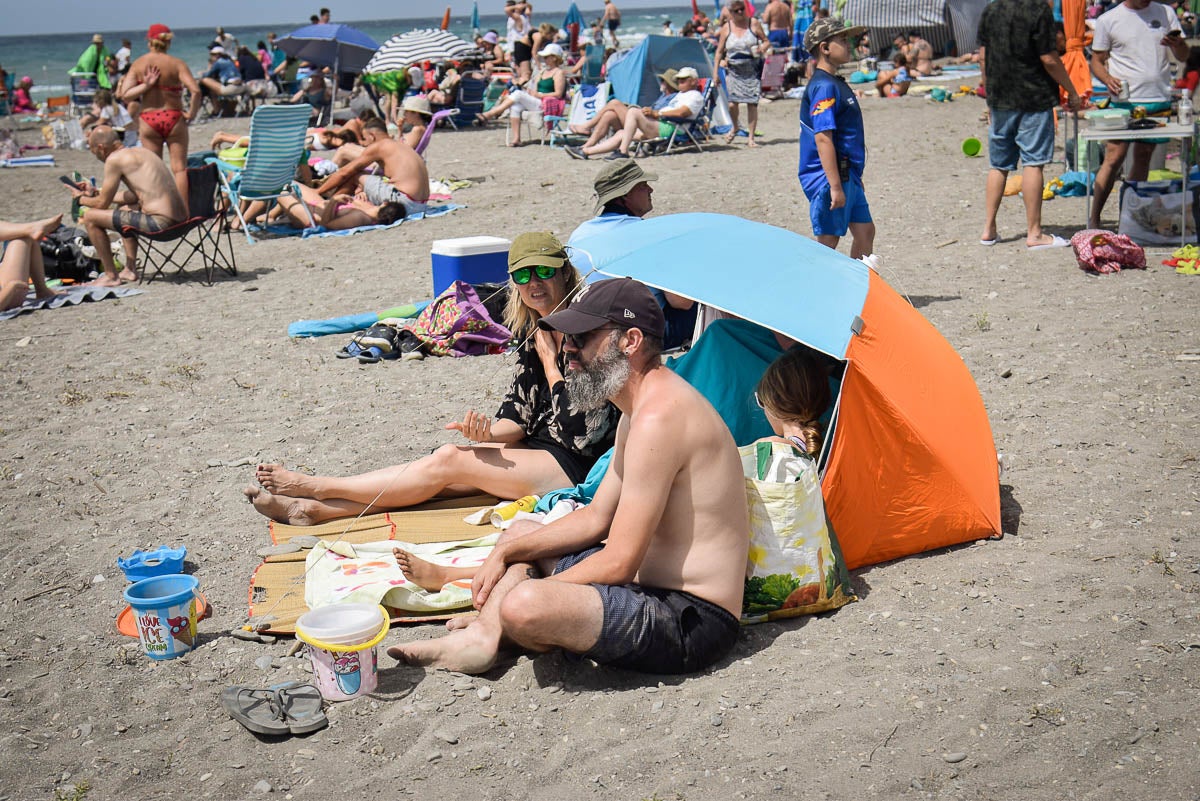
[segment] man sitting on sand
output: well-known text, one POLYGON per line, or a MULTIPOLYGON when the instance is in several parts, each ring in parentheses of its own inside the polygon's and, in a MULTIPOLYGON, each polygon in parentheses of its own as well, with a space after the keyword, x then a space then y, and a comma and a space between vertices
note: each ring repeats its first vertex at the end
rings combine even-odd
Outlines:
POLYGON ((486 672, 495 664, 500 647, 510 644, 538 653, 560 648, 598 662, 651 673, 685 673, 700 670, 725 656, 737 641, 749 540, 748 517, 740 457, 727 427, 710 404, 684 380, 663 366, 659 358, 664 317, 646 286, 627 278, 597 282, 583 290, 569 308, 542 318, 538 326, 562 332, 568 361, 568 391, 574 407, 597 408, 610 400, 622 410, 611 465, 590 505, 542 528, 500 541, 476 574, 471 588, 479 619, 441 638, 394 645, 388 654, 405 662, 476 674, 486 672), (546 578, 537 578, 536 562, 546 578))
POLYGON ((610 159, 628 157, 630 147, 635 138, 648 139, 662 138, 667 139, 674 136, 677 125, 700 114, 704 104, 703 95, 697 89, 699 82, 698 72, 694 68, 686 67, 675 72, 675 81, 678 91, 667 105, 660 110, 652 108, 630 108, 626 114, 622 130, 605 140, 596 144, 564 148, 574 158, 586 158, 605 153, 612 153, 610 159))
POLYGON ((124 237, 126 262, 122 271, 117 272, 107 230, 120 231, 127 226, 143 231, 158 232, 187 219, 187 206, 180 194, 169 166, 160 156, 145 148, 126 148, 112 127, 98 125, 89 136, 89 149, 105 166, 103 182, 99 190, 85 182, 71 189, 72 195, 87 209, 81 219, 105 273, 92 283, 97 286, 117 286, 124 282, 137 280, 139 276, 136 264, 137 243, 134 237, 124 237), (129 189, 119 192, 122 181, 129 189), (109 210, 115 202, 119 208, 109 210))
POLYGON ((388 135, 386 123, 379 119, 371 119, 364 124, 363 137, 364 147, 351 159, 330 176, 320 187, 320 194, 327 198, 339 193, 351 193, 361 189, 372 204, 382 206, 392 202, 401 203, 405 208, 406 215, 424 211, 430 194, 428 173, 424 160, 405 142, 392 139, 388 135), (383 175, 361 175, 370 164, 379 164, 383 175))
POLYGON ((31 280, 37 299, 49 298, 59 294, 47 286, 46 282, 40 242, 60 227, 62 214, 54 217, 24 224, 0 222, 0 242, 4 243, 3 255, 0 259, 0 311, 6 311, 24 305, 31 280))

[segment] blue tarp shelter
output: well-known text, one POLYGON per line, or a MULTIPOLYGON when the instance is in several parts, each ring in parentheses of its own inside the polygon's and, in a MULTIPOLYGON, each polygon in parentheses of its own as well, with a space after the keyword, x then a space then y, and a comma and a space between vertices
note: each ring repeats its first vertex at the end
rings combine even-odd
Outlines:
POLYGON ((700 40, 682 37, 671 37, 652 35, 646 37, 638 46, 617 56, 615 61, 609 65, 608 78, 613 90, 613 97, 631 105, 651 106, 660 95, 658 75, 669 68, 679 69, 690 66, 696 69, 701 78, 712 78, 715 73, 713 65, 700 40))

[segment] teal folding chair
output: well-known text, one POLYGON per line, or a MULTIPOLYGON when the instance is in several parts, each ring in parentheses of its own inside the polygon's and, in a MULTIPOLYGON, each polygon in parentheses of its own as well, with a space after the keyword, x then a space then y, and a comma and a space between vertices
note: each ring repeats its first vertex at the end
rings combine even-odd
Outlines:
MULTIPOLYGON (((296 171, 305 151, 305 136, 312 108, 306 104, 293 105, 260 106, 252 113, 249 137, 250 141, 244 166, 238 168, 212 157, 206 159, 206 163, 218 166, 222 188, 241 223, 243 231, 251 244, 255 242, 241 208, 242 201, 266 201, 269 209, 272 202, 288 195, 303 203, 296 179, 296 171)), ((310 227, 316 228, 316 223, 309 210, 310 227)))

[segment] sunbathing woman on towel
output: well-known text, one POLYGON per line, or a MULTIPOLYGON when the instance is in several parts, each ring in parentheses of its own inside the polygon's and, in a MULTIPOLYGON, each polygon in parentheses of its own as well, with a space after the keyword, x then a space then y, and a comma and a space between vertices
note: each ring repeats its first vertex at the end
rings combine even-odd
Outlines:
POLYGON ((512 386, 493 419, 472 410, 444 428, 459 431, 472 445, 445 445, 415 462, 345 478, 306 475, 284 469, 279 465, 259 465, 256 471, 257 484, 244 491, 257 510, 276 521, 298 525, 312 525, 334 518, 410 506, 438 496, 460 496, 482 491, 507 500, 566 487, 581 482, 596 459, 612 446, 620 412, 610 404, 597 411, 581 413, 570 410, 565 383, 566 359, 561 349, 561 334, 536 329, 537 320, 564 306, 581 282, 561 243, 549 233, 524 233, 514 240, 508 258, 510 282, 505 322, 520 344, 516 352, 516 368, 512 386))
POLYGON ((372 204, 361 192, 354 196, 339 194, 327 200, 311 187, 299 184, 303 203, 293 197, 281 197, 269 216, 269 220, 281 215, 287 215, 289 224, 296 228, 307 228, 310 224, 309 213, 304 209, 305 204, 311 212, 311 219, 328 230, 344 230, 373 225, 388 225, 406 216, 403 204, 392 202, 381 205, 372 204))

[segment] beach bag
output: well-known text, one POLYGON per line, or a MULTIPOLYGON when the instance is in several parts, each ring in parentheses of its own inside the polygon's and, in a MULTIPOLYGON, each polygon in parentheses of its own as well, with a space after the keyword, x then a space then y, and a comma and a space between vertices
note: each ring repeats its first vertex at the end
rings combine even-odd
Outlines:
POLYGON ((827 520, 815 463, 788 443, 760 441, 738 448, 742 461, 749 512, 751 537, 741 621, 743 625, 829 611, 856 600, 837 539, 827 520))
POLYGON ((91 245, 86 238, 81 235, 81 229, 66 225, 62 225, 40 242, 45 273, 47 279, 69 279, 75 281, 86 281, 98 275, 102 270, 101 262, 96 258, 84 255, 83 248, 85 244, 91 245))
POLYGON ((1120 211, 1118 233, 1128 236, 1132 241, 1140 245, 1177 245, 1183 240, 1195 242, 1200 220, 1200 206, 1195 202, 1200 186, 1189 186, 1187 202, 1191 208, 1185 217, 1183 207, 1185 201, 1181 181, 1123 182, 1120 194, 1120 211))
POLYGON ((464 356, 502 353, 512 336, 508 329, 494 321, 470 284, 457 280, 444 291, 409 325, 409 329, 420 339, 427 354, 435 356, 464 356))
MULTIPOLYGON (((543 117, 560 117, 564 116, 567 105, 563 98, 553 96, 543 97, 541 102, 543 117)), ((553 129, 554 120, 549 120, 545 122, 547 130, 553 129)))
POLYGON ((1145 251, 1127 236, 1102 229, 1088 229, 1076 233, 1070 240, 1080 268, 1088 272, 1103 274, 1114 273, 1126 268, 1146 269, 1145 251))

